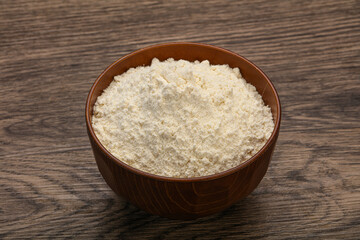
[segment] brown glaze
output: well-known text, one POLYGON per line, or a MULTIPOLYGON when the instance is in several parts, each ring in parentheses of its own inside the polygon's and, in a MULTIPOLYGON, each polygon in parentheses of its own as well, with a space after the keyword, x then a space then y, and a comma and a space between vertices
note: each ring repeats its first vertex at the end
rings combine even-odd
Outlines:
POLYGON ((280 102, 274 86, 263 72, 252 63, 240 56, 227 50, 209 45, 194 43, 168 43, 148 47, 134 52, 118 60, 107 68, 97 79, 91 89, 86 102, 86 121, 87 129, 93 151, 99 170, 107 183, 113 191, 125 198, 138 207, 150 213, 174 219, 192 219, 216 213, 230 206, 253 191, 261 181, 267 170, 279 132, 281 116, 280 102), (227 64, 231 67, 239 67, 244 78, 255 87, 262 96, 265 103, 271 107, 275 123, 275 128, 270 138, 265 145, 255 156, 236 167, 221 173, 208 176, 192 178, 172 178, 153 175, 134 168, 122 162, 109 153, 101 144, 94 133, 91 123, 91 117, 93 110, 93 106, 97 98, 110 83, 115 75, 119 75, 132 67, 144 65, 149 65, 154 57, 162 61, 171 58, 193 61, 209 60, 211 64, 227 64))

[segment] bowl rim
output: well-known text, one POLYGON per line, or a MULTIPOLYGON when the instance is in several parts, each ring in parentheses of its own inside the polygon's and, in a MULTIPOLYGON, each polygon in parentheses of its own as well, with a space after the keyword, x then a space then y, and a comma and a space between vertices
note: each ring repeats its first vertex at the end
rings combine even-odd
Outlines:
POLYGON ((185 183, 192 182, 202 182, 222 178, 232 174, 245 167, 251 164, 268 149, 271 144, 275 141, 280 128, 281 116, 281 106, 278 94, 273 84, 264 72, 253 63, 244 57, 238 54, 226 49, 208 44, 191 42, 171 42, 167 43, 162 43, 148 46, 134 51, 118 59, 106 68, 97 78, 93 84, 88 94, 86 101, 85 116, 88 133, 95 142, 97 146, 107 157, 118 165, 135 174, 160 181, 173 182, 181 182, 185 183), (129 165, 114 156, 104 147, 96 136, 91 123, 90 108, 90 101, 96 87, 104 75, 115 65, 134 55, 138 54, 149 49, 170 46, 174 46, 177 45, 188 45, 209 48, 229 54, 241 59, 249 64, 263 75, 263 76, 269 84, 275 96, 278 116, 275 120, 274 129, 271 135, 265 144, 255 155, 236 166, 227 170, 213 174, 204 176, 184 178, 163 176, 154 174, 140 170, 129 165))

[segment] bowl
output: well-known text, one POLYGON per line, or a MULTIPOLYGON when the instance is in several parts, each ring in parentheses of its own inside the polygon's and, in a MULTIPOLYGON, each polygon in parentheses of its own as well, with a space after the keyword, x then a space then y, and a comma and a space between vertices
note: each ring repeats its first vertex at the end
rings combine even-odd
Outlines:
POLYGON ((252 192, 258 185, 266 173, 278 137, 281 118, 281 109, 278 95, 272 83, 261 70, 248 60, 230 51, 210 45, 195 43, 165 43, 144 48, 131 53, 119 59, 109 66, 96 80, 91 88, 86 101, 86 108, 85 113, 87 130, 95 159, 99 170, 106 182, 114 192, 126 199, 133 204, 149 213, 173 219, 193 219, 217 213, 229 207, 252 192), (208 60, 212 64, 228 64, 231 68, 239 67, 243 77, 254 86, 261 95, 266 105, 270 106, 274 119, 275 127, 270 137, 264 146, 251 158, 243 162, 239 165, 226 171, 207 176, 188 178, 176 178, 160 176, 141 171, 126 164, 115 157, 103 146, 95 134, 91 122, 94 104, 97 98, 110 83, 116 75, 121 74, 131 68, 151 64, 151 60, 156 57, 161 61, 171 58, 191 61, 200 60, 208 60))

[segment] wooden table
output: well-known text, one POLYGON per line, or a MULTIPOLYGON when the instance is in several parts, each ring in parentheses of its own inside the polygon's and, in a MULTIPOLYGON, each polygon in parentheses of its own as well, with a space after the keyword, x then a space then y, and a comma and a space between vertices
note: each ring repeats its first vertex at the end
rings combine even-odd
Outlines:
POLYGON ((96 239, 109 238, 132 239, 239 239, 244 238, 291 239, 360 239, 360 1, 296 1, 219 1, 147 1, 132 3, 128 1, 4 1, 0 3, 0 218, 0 238, 73 238, 96 239), (282 123, 279 139, 269 170, 258 188, 249 196, 222 213, 193 221, 176 221, 150 215, 138 209, 113 193, 105 183, 97 169, 85 129, 84 114, 85 99, 94 80, 110 63, 133 50, 153 44, 174 41, 188 41, 206 43, 223 47, 240 54, 257 64, 273 81, 279 93, 283 108, 282 123))

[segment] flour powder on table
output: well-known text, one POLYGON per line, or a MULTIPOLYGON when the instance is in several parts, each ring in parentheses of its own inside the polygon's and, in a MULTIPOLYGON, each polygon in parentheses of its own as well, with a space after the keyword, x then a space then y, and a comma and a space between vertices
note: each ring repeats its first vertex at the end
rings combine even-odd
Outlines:
POLYGON ((274 124, 270 108, 264 105, 263 100, 254 87, 243 79, 238 68, 231 68, 227 65, 210 65, 209 61, 193 62, 171 59, 161 62, 154 57, 151 66, 132 68, 126 72, 116 77, 95 103, 92 124, 97 137, 107 150, 120 160, 133 167, 156 175, 185 178, 211 175, 234 167, 251 157, 262 148, 274 129, 274 124))

